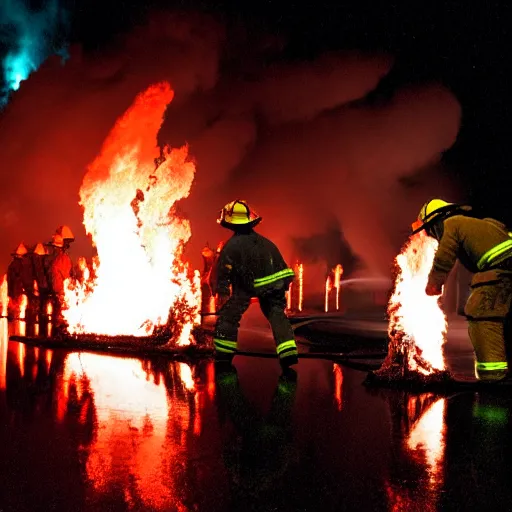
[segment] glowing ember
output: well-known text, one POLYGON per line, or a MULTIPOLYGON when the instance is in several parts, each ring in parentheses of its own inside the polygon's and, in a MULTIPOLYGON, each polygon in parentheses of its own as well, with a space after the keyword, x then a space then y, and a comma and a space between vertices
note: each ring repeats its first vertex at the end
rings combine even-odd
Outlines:
POLYGON ((423 376, 436 375, 444 375, 445 366, 443 353, 446 331, 446 318, 438 302, 439 297, 426 296, 425 290, 429 274, 438 244, 436 240, 421 232, 412 236, 396 259, 398 271, 394 291, 388 304, 389 323, 388 332, 390 340, 388 355, 381 368, 375 374, 379 376, 403 378, 414 374, 423 376))
POLYGON ((97 250, 97 259, 93 262, 91 276, 84 272, 82 282, 68 284, 66 295, 67 308, 63 313, 68 323, 70 333, 85 333, 144 336, 153 334, 156 327, 168 324, 171 320, 183 327, 179 335, 178 344, 189 344, 193 325, 200 323, 200 280, 197 272, 192 278, 189 268, 182 260, 183 247, 191 236, 190 223, 177 214, 175 203, 189 195, 195 172, 194 164, 189 160, 187 147, 178 149, 165 147, 161 153, 156 139, 167 106, 174 96, 168 83, 162 83, 151 87, 138 96, 133 104, 117 122, 105 142, 100 154, 88 168, 80 190, 81 205, 84 209, 84 224, 97 250))
POLYGON ((303 275, 304 271, 302 263, 301 263, 297 265, 298 281, 299 286, 298 295, 298 310, 302 312, 303 306, 303 275))
POLYGON ((3 277, 0 287, 0 295, 1 317, 6 317, 8 313, 8 304, 9 302, 8 293, 7 276, 6 273, 3 277))

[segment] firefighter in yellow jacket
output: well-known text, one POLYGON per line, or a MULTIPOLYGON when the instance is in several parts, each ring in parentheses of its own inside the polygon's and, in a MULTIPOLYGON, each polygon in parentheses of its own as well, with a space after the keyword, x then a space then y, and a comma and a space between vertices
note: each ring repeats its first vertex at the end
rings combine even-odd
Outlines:
POLYGON ((271 325, 281 366, 285 370, 298 362, 298 353, 292 327, 285 313, 286 304, 285 293, 295 274, 286 264, 279 250, 274 243, 252 230, 262 220, 245 201, 235 200, 225 206, 221 211, 218 223, 235 233, 222 248, 217 261, 212 278, 213 293, 217 295, 222 306, 220 310, 214 333, 214 341, 217 359, 230 361, 236 352, 238 329, 242 316, 249 306, 252 297, 257 297, 262 311, 271 325), (230 297, 230 286, 232 290, 230 297))
POLYGON ((427 234, 438 240, 439 244, 428 279, 426 290, 427 295, 440 295, 444 284, 457 259, 474 275, 471 284, 471 292, 465 307, 465 314, 469 323, 469 335, 476 354, 475 371, 477 378, 483 381, 500 381, 508 375, 509 345, 508 333, 512 295, 512 235, 504 224, 491 218, 482 219, 471 216, 471 207, 448 203, 440 199, 433 199, 423 206, 417 220, 413 225, 413 234, 425 229, 427 234))

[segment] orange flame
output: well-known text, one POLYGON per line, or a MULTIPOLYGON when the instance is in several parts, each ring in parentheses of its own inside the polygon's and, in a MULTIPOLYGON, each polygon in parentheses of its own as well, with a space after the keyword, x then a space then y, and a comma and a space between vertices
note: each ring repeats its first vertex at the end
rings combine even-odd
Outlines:
POLYGON ((336 310, 339 310, 339 300, 341 284, 341 277, 343 273, 343 268, 341 264, 339 264, 335 267, 334 272, 334 287, 336 290, 336 310))
POLYGON ((291 311, 292 307, 292 299, 293 287, 293 283, 290 283, 288 290, 286 293, 287 306, 287 310, 290 311, 291 311))
POLYGON ((329 294, 332 289, 332 284, 331 277, 327 276, 325 284, 325 301, 324 308, 325 312, 328 312, 329 302, 329 294))
POLYGON ((9 302, 8 291, 7 277, 6 273, 3 277, 0 287, 0 295, 1 315, 2 317, 6 317, 8 313, 8 304, 9 302))
POLYGON ((426 295, 425 290, 429 274, 438 245, 438 241, 422 232, 412 236, 396 259, 398 270, 395 287, 388 306, 388 313, 390 318, 388 333, 391 340, 389 358, 393 350, 406 348, 406 361, 408 369, 426 375, 436 370, 441 371, 445 369, 443 350, 447 325, 445 316, 437 301, 439 297, 426 295))
POLYGON ((26 315, 26 311, 28 304, 28 298, 24 293, 21 297, 19 307, 19 318, 20 320, 24 320, 26 315))
POLYGON ((190 278, 189 266, 182 261, 183 246, 191 236, 190 222, 178 216, 175 202, 188 196, 194 179, 195 166, 188 158, 188 148, 164 148, 160 153, 156 139, 166 107, 173 98, 173 92, 168 83, 164 82, 150 87, 136 98, 133 104, 117 122, 107 138, 99 155, 88 168, 80 190, 81 205, 84 209, 84 224, 97 250, 97 261, 93 263, 94 281, 69 287, 66 293, 67 308, 63 313, 69 325, 69 332, 143 336, 152 334, 156 326, 165 325, 171 315, 178 316, 183 329, 179 339, 180 345, 189 343, 193 325, 200 322, 200 285, 196 276, 190 278))
POLYGON ((298 291, 298 310, 302 312, 303 306, 303 277, 304 271, 303 264, 301 263, 297 265, 298 275, 299 290, 298 291))

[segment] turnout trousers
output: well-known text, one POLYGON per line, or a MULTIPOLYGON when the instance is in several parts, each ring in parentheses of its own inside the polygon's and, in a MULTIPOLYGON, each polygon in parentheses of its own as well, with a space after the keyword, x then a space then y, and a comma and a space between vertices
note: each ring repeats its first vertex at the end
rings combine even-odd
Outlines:
MULTIPOLYGON (((287 367, 298 362, 298 353, 293 331, 291 324, 285 313, 286 303, 284 286, 263 291, 256 294, 262 312, 269 322, 271 327, 281 365, 287 367)), ((231 359, 237 350, 237 338, 241 318, 250 305, 250 301, 254 294, 242 289, 234 289, 232 295, 220 310, 215 329, 214 340, 216 355, 218 359, 231 359)))
POLYGON ((498 270, 476 273, 471 284, 471 292, 465 307, 465 314, 468 319, 468 328, 470 339, 475 351, 475 373, 478 379, 484 381, 494 381, 504 379, 509 373, 509 364, 511 360, 511 353, 510 338, 512 290, 512 273, 498 270))

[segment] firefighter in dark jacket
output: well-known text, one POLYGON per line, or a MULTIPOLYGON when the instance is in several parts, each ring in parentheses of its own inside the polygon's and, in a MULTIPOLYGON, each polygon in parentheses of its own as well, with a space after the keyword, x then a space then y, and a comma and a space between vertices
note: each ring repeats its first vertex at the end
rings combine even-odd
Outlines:
POLYGON ((223 247, 217 261, 212 285, 213 291, 218 296, 219 314, 215 329, 214 340, 217 359, 230 361, 237 350, 237 336, 241 317, 248 308, 252 297, 257 297, 262 311, 271 326, 281 366, 285 370, 298 362, 298 353, 291 325, 285 313, 286 302, 285 293, 294 276, 294 272, 286 264, 278 248, 268 239, 257 233, 252 229, 262 220, 245 201, 235 200, 222 208, 218 222, 224 227, 235 232, 223 247))
POLYGON ((426 290, 427 295, 441 295, 443 286, 457 259, 474 275, 471 284, 471 293, 464 308, 469 325, 469 335, 476 354, 475 372, 478 379, 484 381, 495 381, 504 379, 508 375, 509 346, 508 331, 512 298, 512 235, 504 224, 491 218, 482 219, 471 216, 471 207, 448 203, 440 199, 433 199, 422 207, 418 219, 413 225, 413 234, 425 229, 427 234, 438 240, 439 244, 428 279, 426 290))

